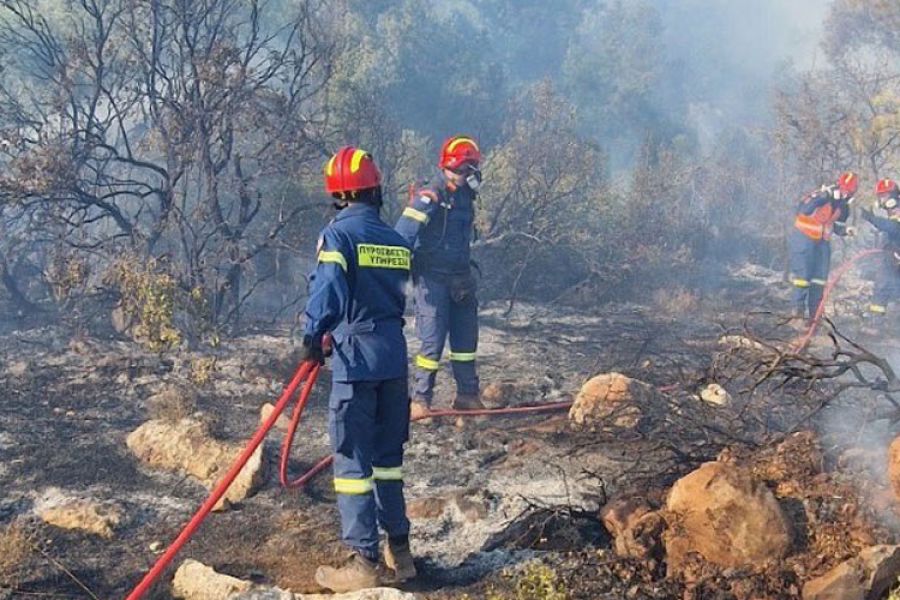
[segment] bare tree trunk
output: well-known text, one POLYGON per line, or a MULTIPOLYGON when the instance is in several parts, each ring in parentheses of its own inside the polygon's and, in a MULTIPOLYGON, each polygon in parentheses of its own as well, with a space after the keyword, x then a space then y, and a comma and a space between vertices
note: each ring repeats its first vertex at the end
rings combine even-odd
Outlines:
POLYGON ((508 307, 504 313, 504 317, 509 316, 514 308, 515 301, 517 300, 518 290, 521 280, 525 271, 529 265, 537 245, 535 244, 530 245, 526 255, 523 260, 514 281, 510 294, 508 307))
POLYGON ((0 253, 0 279, 11 298, 15 306, 23 313, 28 314, 32 314, 40 311, 39 307, 35 304, 31 302, 19 288, 18 283, 10 270, 5 256, 0 253))

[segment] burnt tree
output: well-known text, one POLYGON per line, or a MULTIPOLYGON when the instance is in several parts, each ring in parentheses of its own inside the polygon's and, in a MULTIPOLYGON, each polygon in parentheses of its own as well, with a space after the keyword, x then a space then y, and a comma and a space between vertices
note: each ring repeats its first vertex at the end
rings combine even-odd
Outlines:
POLYGON ((26 0, 4 0, 0 5, 0 48, 8 58, 7 76, 0 84, 0 121, 8 166, 0 182, 3 205, 39 215, 41 223, 52 223, 52 235, 19 231, 71 249, 100 273, 122 254, 161 259, 182 290, 203 297, 210 307, 209 317, 215 326, 234 324, 258 281, 246 281, 254 256, 278 241, 288 224, 313 204, 303 201, 298 177, 320 162, 327 105, 325 93, 336 45, 320 22, 330 17, 325 2, 309 0, 293 3, 294 15, 273 14, 278 7, 261 0, 154 0, 139 3, 128 0, 79 0, 54 13, 45 15, 26 0), (291 203, 272 201, 291 193, 291 203))

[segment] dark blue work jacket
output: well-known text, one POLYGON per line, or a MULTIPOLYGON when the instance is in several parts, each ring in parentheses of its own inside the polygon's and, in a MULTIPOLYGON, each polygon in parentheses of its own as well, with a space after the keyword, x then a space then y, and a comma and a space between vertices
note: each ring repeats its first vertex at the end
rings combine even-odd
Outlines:
POLYGON ((467 273, 470 267, 470 249, 475 216, 475 193, 467 186, 462 186, 451 191, 442 175, 436 185, 424 187, 418 190, 396 224, 396 229, 413 247, 414 270, 418 273, 445 275, 454 275, 467 273))
POLYGON ((321 233, 317 258, 318 264, 311 278, 310 293, 306 308, 305 334, 316 339, 331 331, 334 342, 332 366, 334 380, 344 382, 384 380, 407 376, 407 347, 403 332, 403 315, 405 307, 405 285, 409 275, 411 254, 409 243, 380 219, 377 207, 365 204, 352 204, 339 213, 321 233))

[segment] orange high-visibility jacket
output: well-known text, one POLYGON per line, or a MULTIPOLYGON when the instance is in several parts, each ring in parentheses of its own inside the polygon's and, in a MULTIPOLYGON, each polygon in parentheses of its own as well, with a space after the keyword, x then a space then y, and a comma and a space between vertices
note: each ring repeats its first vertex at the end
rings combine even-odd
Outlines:
POLYGON ((844 235, 846 218, 850 215, 848 200, 836 198, 837 186, 824 186, 821 190, 808 194, 802 199, 797 208, 794 226, 803 233, 814 240, 830 240, 833 234, 844 235))

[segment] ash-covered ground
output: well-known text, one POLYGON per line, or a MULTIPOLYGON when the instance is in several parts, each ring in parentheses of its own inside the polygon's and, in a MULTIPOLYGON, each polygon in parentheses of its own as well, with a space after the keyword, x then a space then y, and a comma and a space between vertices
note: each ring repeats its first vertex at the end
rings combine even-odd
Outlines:
MULTIPOLYGON (((597 374, 617 372, 656 388, 660 401, 632 425, 575 427, 565 413, 414 424, 404 469, 420 577, 405 588, 426 597, 697 598, 799 597, 803 581, 821 574, 867 545, 896 543, 894 500, 889 489, 887 447, 898 431, 890 403, 871 390, 852 389, 825 403, 831 383, 811 387, 776 378, 756 385, 757 376, 722 343, 722 337, 748 335, 748 314, 759 312, 760 338, 784 345, 800 331, 772 314, 786 306, 776 273, 748 265, 718 289, 652 295, 646 303, 603 304, 589 311, 546 306, 491 304, 483 308, 479 356, 482 379, 493 405, 521 406, 572 400, 586 380, 597 374), (736 569, 698 563, 667 573, 665 558, 617 557, 612 536, 599 517, 612 499, 640 495, 655 509, 662 508, 669 486, 704 462, 718 459, 746 467, 771 489, 793 522, 796 538, 786 560, 736 569), (734 399, 724 407, 702 401, 699 393, 713 382, 721 385, 734 399), (529 595, 537 563, 556 596, 529 595), (809 431, 811 442, 790 446, 793 431, 809 431)), ((124 597, 203 500, 207 491, 193 476, 143 465, 126 446, 126 436, 150 418, 166 417, 150 398, 174 386, 191 394, 190 411, 208 422, 212 437, 239 444, 258 426, 260 406, 274 400, 291 371, 289 337, 269 332, 228 340, 215 349, 156 355, 127 340, 81 335, 54 326, 10 327, 0 341, 0 521, 24 526, 30 548, 6 597, 124 597), (47 509, 75 499, 97 503, 115 513, 108 534, 64 529, 46 522, 47 509)), ((191 557, 229 575, 298 592, 317 591, 311 576, 318 564, 342 557, 330 477, 325 473, 302 491, 282 491, 276 480, 281 431, 274 431, 265 448, 266 480, 258 492, 223 512, 213 514, 175 562, 191 557)), ((325 418, 328 378, 324 376, 305 415, 293 455, 292 474, 299 474, 328 452, 325 418)), ((839 296, 837 323, 880 354, 891 354, 890 342, 850 312, 839 296)), ((441 372, 438 404, 449 404, 453 386, 447 369, 441 372)), ((171 598, 172 567, 154 591, 154 598, 171 598)), ((815 339, 812 352, 833 353, 827 335, 815 339)))

